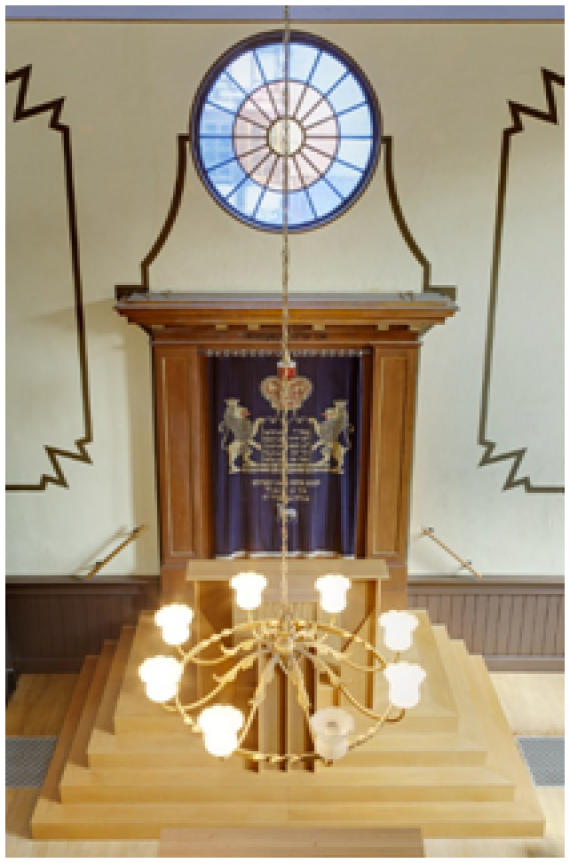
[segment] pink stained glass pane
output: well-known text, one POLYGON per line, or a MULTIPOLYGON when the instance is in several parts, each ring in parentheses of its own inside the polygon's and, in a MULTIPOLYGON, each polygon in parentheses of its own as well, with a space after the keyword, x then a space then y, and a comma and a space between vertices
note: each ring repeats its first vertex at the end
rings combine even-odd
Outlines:
POLYGON ((253 151, 261 152, 261 148, 267 149, 265 138, 234 138, 234 148, 239 159, 253 151))
POLYGON ((265 139, 267 134, 265 129, 261 128, 257 125, 255 125, 248 119, 245 116, 239 115, 236 118, 233 131, 234 138, 250 138, 265 139))
POLYGON ((312 135, 320 135, 324 136, 337 137, 337 120, 334 118, 319 123, 313 126, 309 124, 305 127, 307 136, 312 135))
POLYGON ((323 97, 321 93, 310 87, 307 87, 302 95, 300 102, 291 108, 295 111, 294 116, 300 121, 311 109, 315 107, 323 97))
POLYGON ((277 118, 276 107, 271 97, 268 86, 263 86, 250 95, 250 100, 256 104, 263 114, 267 115, 268 121, 273 122, 277 118))
MULTIPOLYGON (((285 112, 285 86, 284 82, 276 82, 268 85, 276 105, 279 116, 284 116, 285 112)), ((289 82, 289 107, 290 115, 301 96, 304 85, 297 82, 289 82)))
POLYGON ((242 105, 238 116, 251 123, 254 127, 261 128, 261 130, 265 130, 271 125, 271 121, 263 115, 256 105, 249 99, 242 105))
POLYGON ((302 121, 303 126, 307 128, 315 124, 328 120, 334 116, 333 112, 329 103, 325 100, 322 100, 308 115, 303 116, 302 121))
POLYGON ((276 166, 277 158, 273 154, 268 158, 263 160, 253 171, 251 175, 253 180, 263 186, 267 186, 270 185, 276 166))
POLYGON ((265 169, 261 163, 264 162, 268 163, 270 161, 269 157, 272 156, 271 151, 266 146, 262 149, 252 153, 243 155, 239 159, 240 164, 245 172, 252 175, 255 179, 259 173, 259 176, 267 176, 264 173, 265 169))
POLYGON ((305 186, 309 186, 315 182, 320 178, 321 174, 314 164, 310 164, 304 157, 302 153, 300 153, 295 158, 305 186))
POLYGON ((305 141, 305 147, 311 147, 327 155, 331 159, 335 156, 338 146, 338 140, 335 138, 331 138, 319 137, 315 135, 307 134, 305 141))
POLYGON ((306 146, 302 150, 299 156, 305 158, 305 160, 309 162, 312 167, 318 174, 320 176, 327 171, 331 163, 331 158, 315 151, 306 146))
MULTIPOLYGON (((269 185, 273 189, 283 190, 285 181, 284 172, 284 158, 278 157, 277 164, 269 185)), ((289 190, 294 191, 300 188, 303 183, 295 166, 293 157, 289 157, 288 161, 289 181, 289 190)))

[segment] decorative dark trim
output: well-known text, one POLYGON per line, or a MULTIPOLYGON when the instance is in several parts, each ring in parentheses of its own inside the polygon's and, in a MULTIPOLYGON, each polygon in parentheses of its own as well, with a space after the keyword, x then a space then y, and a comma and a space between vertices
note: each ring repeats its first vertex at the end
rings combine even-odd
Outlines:
POLYGON ((175 223, 182 200, 186 176, 188 157, 188 151, 191 144, 190 135, 178 135, 177 154, 177 173, 170 207, 164 224, 154 244, 141 263, 141 284, 145 290, 149 291, 149 268, 159 254, 166 242, 175 223))
POLYGON ((522 477, 518 475, 527 451, 527 446, 507 452, 495 452, 499 445, 494 441, 489 439, 487 430, 493 353, 495 336, 495 320, 499 289, 499 275, 509 162, 512 136, 524 132, 523 117, 529 117, 551 124, 558 124, 558 114, 553 88, 554 83, 564 87, 564 77, 542 67, 542 75, 547 106, 545 111, 510 101, 508 102, 512 120, 511 125, 503 129, 497 199, 489 305, 482 385, 480 419, 477 444, 485 449, 478 466, 482 467, 503 462, 512 462, 502 490, 506 491, 523 486, 525 493, 544 494, 555 494, 564 493, 564 486, 533 484, 528 475, 522 477))
POLYGON ((457 292, 456 286, 431 285, 431 264, 420 248, 413 236, 403 214, 396 187, 393 168, 393 140, 391 136, 384 136, 382 142, 384 150, 385 177, 388 194, 394 217, 402 236, 412 255, 417 261, 422 269, 422 291, 426 293, 435 293, 447 296, 455 303, 457 292))
POLYGON ((75 440, 76 452, 46 444, 44 447, 53 469, 53 475, 43 474, 37 484, 6 484, 6 490, 10 492, 26 492, 45 491, 49 484, 65 488, 69 487, 60 460, 66 458, 92 465, 92 460, 85 446, 93 442, 93 434, 89 387, 88 367, 78 234, 73 172, 71 137, 69 126, 61 122, 60 117, 65 101, 65 97, 31 107, 26 107, 26 100, 32 69, 31 64, 6 75, 6 84, 19 81, 19 90, 13 120, 17 122, 42 113, 51 112, 49 128, 57 132, 62 136, 65 182, 74 291, 75 314, 77 333, 82 407, 84 431, 82 436, 75 440))

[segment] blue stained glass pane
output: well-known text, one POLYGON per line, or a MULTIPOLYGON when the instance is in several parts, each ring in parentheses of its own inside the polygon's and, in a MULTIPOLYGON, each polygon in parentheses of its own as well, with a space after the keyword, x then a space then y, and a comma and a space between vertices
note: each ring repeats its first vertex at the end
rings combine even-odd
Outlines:
POLYGON ((309 223, 314 221, 314 214, 305 193, 302 189, 289 194, 289 224, 292 226, 309 223))
POLYGON ((290 80, 306 81, 312 69, 318 53, 317 49, 308 45, 292 44, 290 55, 290 80))
POLYGON ((247 217, 251 217, 254 211, 258 201, 263 191, 258 184, 248 179, 228 198, 228 203, 247 217))
POLYGON ((256 89, 264 83, 252 50, 238 57, 228 68, 228 72, 237 83, 248 93, 256 89))
POLYGON ((345 197, 349 196, 354 190, 362 176, 362 172, 348 167, 336 161, 332 164, 326 176, 332 185, 345 197))
POLYGON ((334 58, 329 54, 323 52, 321 56, 311 80, 311 85, 323 93, 327 92, 346 71, 344 64, 334 58))
POLYGON ((256 215, 256 220, 270 225, 281 226, 283 217, 282 204, 282 193, 268 189, 262 199, 256 215))
POLYGON ((231 193, 241 180, 246 176, 244 171, 236 160, 226 165, 208 172, 209 179, 213 184, 216 189, 224 198, 231 193))
POLYGON ((318 217, 321 218, 326 216, 342 203, 342 199, 333 191, 325 179, 321 179, 310 187, 309 192, 318 217))
POLYGON ((283 60, 282 47, 281 43, 273 43, 256 49, 256 53, 262 67, 266 80, 269 81, 282 80, 283 76, 283 60))
POLYGON ((364 93, 362 89, 355 79, 349 74, 338 86, 334 88, 327 98, 335 111, 341 111, 347 108, 365 101, 364 93))
POLYGON ((363 170, 366 166, 372 149, 372 139, 364 140, 341 140, 340 146, 337 154, 337 158, 350 163, 363 170))
POLYGON ((234 121, 234 117, 230 114, 224 111, 218 109, 206 103, 202 111, 199 130, 200 135, 209 134, 216 134, 231 135, 234 121))
POLYGON ((372 123, 371 112, 367 105, 363 106, 339 115, 338 120, 340 127, 341 137, 347 135, 363 135, 372 136, 372 123))
POLYGON ((234 152, 231 137, 223 138, 203 138, 200 142, 200 151, 204 165, 208 170, 213 167, 234 157, 234 152))
POLYGON ((208 100, 209 102, 235 112, 239 107, 246 97, 241 89, 235 84, 224 74, 218 78, 214 85, 208 94, 208 100))

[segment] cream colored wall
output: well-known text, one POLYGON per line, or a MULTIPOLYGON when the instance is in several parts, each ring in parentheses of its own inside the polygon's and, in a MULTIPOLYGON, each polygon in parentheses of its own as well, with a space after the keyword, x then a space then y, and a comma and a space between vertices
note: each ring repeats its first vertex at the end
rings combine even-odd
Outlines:
MULTIPOLYGON (((489 573, 544 575, 563 573, 563 495, 501 491, 512 462, 479 468, 482 451, 477 442, 502 129, 509 123, 508 99, 546 109, 541 67, 563 73, 563 25, 559 23, 321 24, 303 27, 327 37, 354 57, 372 82, 382 107, 383 133, 393 138, 395 179, 402 209, 414 238, 432 264, 432 283, 458 286, 459 313, 450 323, 426 335, 419 380, 410 547, 411 573, 454 572, 457 566, 418 532, 429 525, 479 569, 489 573)), ((152 529, 110 565, 108 573, 153 573, 158 565, 149 349, 143 332, 127 326, 113 311, 114 284, 139 282, 139 265, 163 225, 176 176, 176 135, 186 133, 193 96, 205 71, 229 46, 266 25, 227 23, 7 22, 6 71, 32 63, 29 106, 66 96, 61 120, 71 128, 93 421, 92 465, 61 459, 69 487, 7 494, 7 573, 48 575, 81 571, 113 544, 111 539, 142 522, 152 529)), ((50 469, 43 444, 70 449, 82 432, 80 395, 59 136, 49 130, 46 115, 11 123, 18 86, 7 87, 7 482, 28 484, 50 469)), ((500 452, 528 446, 521 474, 544 486, 562 484, 563 116, 558 125, 529 121, 512 146, 488 426, 500 452)), ((223 213, 208 195, 190 166, 180 217, 167 246, 149 272, 152 290, 280 290, 280 239, 245 227, 223 213)), ((394 226, 380 166, 359 204, 330 226, 292 238, 292 290, 353 291, 421 290, 421 272, 394 226)), ((556 87, 557 106, 562 110, 562 88, 556 87)))

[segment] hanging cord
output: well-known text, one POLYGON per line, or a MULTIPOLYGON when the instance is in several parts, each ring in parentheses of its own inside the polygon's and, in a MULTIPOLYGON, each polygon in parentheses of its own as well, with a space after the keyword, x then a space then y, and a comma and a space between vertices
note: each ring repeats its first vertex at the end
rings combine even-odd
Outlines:
POLYGON ((282 241, 282 384, 282 466, 281 523, 282 542, 281 559, 281 602, 285 607, 288 603, 288 505, 289 501, 288 488, 288 396, 289 382, 288 373, 290 365, 289 346, 289 319, 288 296, 289 262, 288 224, 289 212, 289 161, 290 139, 289 114, 289 60, 290 30, 289 7, 284 7, 284 26, 283 43, 284 65, 283 73, 284 85, 284 127, 282 241))

